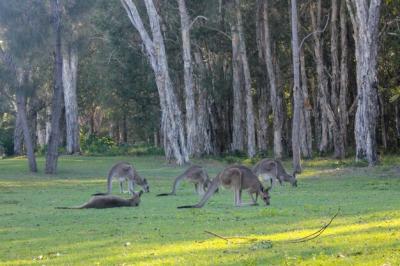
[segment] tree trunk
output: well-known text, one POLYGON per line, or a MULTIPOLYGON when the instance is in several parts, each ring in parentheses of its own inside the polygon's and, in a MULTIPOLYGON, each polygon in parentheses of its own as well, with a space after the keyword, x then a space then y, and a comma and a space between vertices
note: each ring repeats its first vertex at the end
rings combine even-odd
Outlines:
MULTIPOLYGON (((265 60, 265 62, 267 69, 270 89, 270 93, 273 116, 274 143, 274 154, 275 158, 282 158, 283 147, 282 146, 282 127, 283 121, 282 104, 282 100, 278 92, 276 77, 273 62, 272 49, 270 33, 269 29, 268 8, 268 0, 264 1, 263 15, 264 29, 265 60)), ((279 68, 278 64, 276 64, 275 68, 279 68)))
POLYGON ((347 142, 348 113, 347 105, 348 77, 348 52, 347 29, 347 22, 346 5, 345 0, 341 0, 340 13, 340 34, 341 42, 340 77, 340 83, 339 106, 339 115, 340 131, 343 138, 343 145, 346 146, 347 142))
POLYGON ((380 111, 380 123, 381 129, 382 145, 385 151, 387 148, 387 138, 385 122, 385 113, 384 102, 382 94, 379 92, 378 91, 378 96, 380 111))
POLYGON ((79 135, 78 110, 76 90, 77 77, 78 57, 76 48, 72 47, 69 45, 65 52, 63 56, 63 65, 62 63, 63 71, 62 75, 63 81, 64 98, 65 106, 66 130, 66 149, 68 154, 76 154, 80 152, 79 135))
POLYGON ((196 86, 199 97, 198 100, 197 116, 198 122, 197 121, 199 133, 198 134, 200 149, 204 154, 210 154, 214 153, 215 149, 212 139, 211 112, 210 114, 209 109, 210 104, 209 100, 209 96, 206 88, 202 84, 203 79, 206 77, 206 68, 203 62, 202 56, 198 50, 194 54, 194 60, 197 66, 198 70, 198 74, 199 78, 196 82, 196 86))
POLYGON ((160 101, 162 116, 161 122, 163 131, 164 143, 164 147, 167 159, 173 154, 178 164, 180 165, 189 161, 189 159, 186 147, 182 120, 182 116, 169 74, 167 59, 163 38, 160 27, 159 16, 152 0, 145 0, 145 4, 150 24, 153 39, 152 41, 145 28, 135 5, 131 0, 120 0, 124 7, 132 24, 138 31, 141 37, 143 43, 146 49, 146 52, 155 75, 160 101))
POLYGON ((179 9, 181 24, 182 45, 183 55, 185 94, 186 116, 186 124, 187 144, 187 148, 189 155, 193 155, 198 156, 203 152, 199 150, 198 136, 199 132, 197 122, 197 117, 195 101, 194 90, 193 72, 192 65, 191 51, 190 28, 190 19, 186 7, 185 0, 178 0, 179 9))
POLYGON ((30 172, 37 172, 37 167, 36 160, 32 143, 31 134, 29 128, 27 117, 26 106, 26 97, 25 93, 21 88, 17 88, 16 96, 17 106, 17 110, 21 125, 23 133, 24 140, 27 154, 30 172))
POLYGON ((54 78, 54 82, 52 102, 51 123, 51 129, 46 157, 46 163, 45 172, 48 174, 55 174, 57 169, 58 153, 58 148, 60 137, 60 123, 62 103, 62 65, 61 42, 61 12, 58 0, 51 0, 51 8, 53 20, 53 28, 55 35, 55 57, 54 78))
POLYGON ((400 101, 396 101, 398 102, 395 102, 395 122, 396 126, 397 138, 400 145, 400 111, 399 109, 400 101))
POLYGON ((258 102, 258 123, 257 140, 257 144, 259 152, 266 152, 268 148, 268 134, 269 128, 268 119, 268 115, 270 111, 269 98, 267 79, 265 72, 266 67, 265 64, 265 43, 264 31, 263 4, 263 0, 257 0, 256 25, 256 37, 258 57, 258 80, 257 78, 260 96, 258 102))
POLYGON ((255 153, 255 140, 254 115, 251 82, 251 78, 246 49, 245 39, 243 31, 243 26, 241 13, 240 6, 240 0, 235 0, 236 19, 239 36, 239 47, 241 64, 243 68, 244 80, 246 95, 245 99, 246 105, 246 118, 247 140, 247 153, 250 158, 254 157, 255 153))
POLYGON ((292 133, 292 144, 293 162, 293 166, 294 172, 300 173, 301 169, 300 138, 300 109, 303 103, 303 100, 301 95, 300 80, 300 57, 299 53, 298 32, 297 4, 297 0, 291 0, 291 19, 292 41, 293 70, 294 79, 293 96, 294 106, 293 110, 292 133))
POLYGON ((243 111, 243 97, 241 87, 241 72, 240 47, 240 39, 236 23, 231 23, 232 49, 232 76, 233 99, 233 103, 232 140, 232 150, 243 151, 244 149, 243 145, 244 141, 243 127, 242 123, 243 111))
POLYGON ((14 132, 13 136, 14 148, 14 154, 17 155, 23 155, 23 140, 24 142, 23 136, 23 132, 21 120, 20 112, 17 111, 17 115, 16 116, 14 132))
POLYGON ((347 0, 347 4, 351 19, 353 25, 356 55, 357 91, 357 109, 355 119, 356 160, 367 160, 371 166, 375 165, 378 161, 377 154, 376 130, 377 122, 377 117, 379 113, 378 105, 377 86, 378 88, 377 72, 376 68, 377 64, 378 40, 378 29, 381 0, 371 0, 369 5, 363 0, 347 0))
MULTIPOLYGON (((339 124, 339 120, 333 109, 329 100, 328 99, 328 81, 325 72, 325 67, 323 59, 323 47, 321 37, 320 38, 321 32, 320 18, 321 16, 321 0, 318 0, 317 11, 315 11, 315 6, 313 5, 310 10, 312 22, 314 32, 314 49, 316 64, 317 72, 317 76, 320 92, 320 104, 322 111, 322 122, 323 134, 325 129, 326 124, 323 123, 327 120, 331 129, 332 135, 334 142, 334 158, 344 158, 344 149, 343 140, 340 131, 339 124)), ((333 95, 334 100, 332 100, 337 102, 337 97, 333 95)), ((321 140, 325 140, 326 135, 323 135, 321 140)))
POLYGON ((311 112, 312 108, 310 102, 308 94, 307 78, 306 71, 304 54, 301 49, 300 53, 300 57, 301 79, 301 86, 303 101, 304 104, 301 108, 300 119, 301 117, 300 124, 300 135, 301 151, 303 156, 307 158, 312 158, 312 135, 311 116, 311 112))

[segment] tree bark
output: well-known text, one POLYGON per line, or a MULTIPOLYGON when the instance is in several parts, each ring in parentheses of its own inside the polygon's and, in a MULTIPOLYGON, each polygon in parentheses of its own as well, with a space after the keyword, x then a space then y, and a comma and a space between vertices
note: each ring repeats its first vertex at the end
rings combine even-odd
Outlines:
POLYGON ((53 28, 55 35, 55 56, 54 79, 53 95, 52 99, 51 120, 51 129, 47 151, 46 156, 46 163, 45 170, 46 174, 55 174, 57 169, 58 155, 58 148, 60 137, 60 123, 62 103, 62 64, 61 41, 61 11, 58 0, 51 0, 51 9, 53 20, 53 28))
POLYGON ((29 128, 27 117, 26 106, 26 96, 24 91, 20 88, 18 88, 16 92, 17 110, 19 116, 22 129, 28 160, 30 172, 37 172, 37 165, 32 142, 31 134, 29 128))
POLYGON ((194 90, 193 71, 192 64, 191 51, 190 28, 190 19, 186 7, 185 0, 178 0, 179 9, 181 24, 181 28, 184 72, 185 103, 186 107, 186 124, 187 144, 187 148, 189 155, 193 155, 198 156, 202 153, 199 148, 199 136, 198 138, 199 131, 197 123, 197 117, 195 101, 194 90))
POLYGON ((196 82, 197 91, 199 96, 198 101, 197 115, 198 123, 198 142, 200 146, 200 150, 205 154, 211 154, 215 152, 215 147, 212 140, 212 131, 211 121, 210 104, 209 95, 206 88, 202 85, 203 80, 206 76, 206 68, 203 62, 202 56, 200 52, 196 51, 194 54, 194 60, 198 69, 198 75, 199 77, 196 82))
POLYGON ((246 96, 245 95, 246 109, 246 118, 247 140, 247 154, 250 158, 254 157, 255 153, 255 140, 254 115, 251 82, 251 78, 246 49, 246 45, 243 30, 243 25, 240 7, 240 0, 235 0, 236 19, 239 37, 239 47, 241 64, 243 68, 244 80, 246 96))
POLYGON ((268 131, 269 133, 268 115, 270 111, 269 98, 270 98, 268 90, 267 76, 265 73, 266 66, 265 65, 265 47, 264 43, 265 41, 264 32, 265 32, 264 28, 263 7, 264 5, 262 0, 257 0, 256 25, 256 38, 258 57, 258 79, 259 94, 260 96, 258 102, 258 123, 257 140, 257 144, 259 152, 266 152, 268 148, 268 131))
POLYGON ((339 105, 339 115, 340 131, 343 138, 343 145, 346 146, 347 142, 348 113, 347 101, 348 81, 348 52, 347 29, 347 22, 346 5, 345 0, 341 0, 340 13, 340 34, 341 46, 340 69, 340 82, 339 105))
POLYGON ((293 166, 294 172, 299 173, 301 172, 301 168, 300 139, 300 108, 303 104, 303 100, 301 95, 300 80, 300 57, 299 53, 298 30, 297 3, 297 0, 291 0, 291 20, 292 42, 293 73, 294 79, 293 96, 294 106, 293 110, 292 133, 292 144, 293 162, 293 166))
POLYGON ((231 24, 232 48, 232 76, 233 99, 233 103, 232 140, 232 150, 242 151, 244 150, 243 143, 244 145, 243 123, 242 125, 243 109, 243 97, 241 87, 241 71, 240 48, 240 39, 236 22, 231 24))
MULTIPOLYGON (((269 26, 268 10, 268 0, 264 1, 263 13, 264 31, 265 58, 265 62, 267 69, 268 76, 270 89, 270 100, 272 106, 273 118, 274 142, 274 154, 275 158, 282 158, 283 149, 282 144, 282 127, 283 121, 282 104, 282 100, 278 92, 276 77, 273 62, 272 48, 271 41, 269 26)), ((276 68, 280 67, 276 63, 276 68)))
POLYGON ((14 154, 17 155, 22 155, 23 153, 23 140, 24 142, 23 136, 23 132, 20 113, 17 109, 14 132, 13 136, 14 148, 14 154))
MULTIPOLYGON (((321 14, 321 0, 319 0, 317 5, 317 9, 313 4, 310 10, 312 22, 314 33, 314 50, 316 63, 317 73, 317 77, 319 85, 320 95, 320 104, 322 111, 322 122, 323 134, 325 129, 324 126, 326 126, 324 119, 328 121, 330 126, 334 143, 334 158, 344 158, 344 150, 343 139, 340 133, 339 122, 337 115, 335 115, 334 109, 331 104, 328 98, 328 81, 325 72, 325 67, 323 57, 323 48, 322 41, 320 36, 321 28, 320 20, 321 14)), ((332 101, 337 102, 337 97, 333 95, 334 100, 332 101)), ((322 135, 322 140, 325 140, 326 135, 322 135)))
POLYGON ((68 46, 63 56, 63 65, 62 63, 63 71, 62 75, 63 81, 63 87, 65 107, 66 129, 66 149, 68 154, 77 154, 80 152, 79 135, 78 110, 76 90, 77 78, 78 57, 76 48, 69 45, 68 46))
POLYGON ((155 74, 156 83, 158 90, 162 115, 161 121, 164 138, 164 146, 166 157, 170 161, 172 154, 176 158, 177 164, 181 165, 189 161, 189 157, 187 152, 182 120, 182 116, 172 84, 169 73, 166 53, 163 38, 160 27, 159 16, 152 0, 145 0, 145 4, 150 24, 153 40, 150 37, 145 28, 135 5, 131 0, 120 0, 124 7, 132 24, 138 31, 144 45, 152 68, 155 74))
POLYGON ((371 0, 368 5, 365 0, 347 0, 347 5, 353 27, 355 44, 357 83, 357 109, 355 119, 356 160, 367 160, 370 166, 376 165, 378 161, 377 152, 376 130, 378 113, 379 115, 377 89, 378 85, 377 72, 376 68, 377 64, 378 40, 378 30, 381 0, 371 0))
POLYGON ((306 73, 305 60, 303 50, 300 50, 300 58, 301 80, 301 88, 303 100, 303 106, 301 107, 300 120, 300 135, 301 151, 303 156, 307 158, 312 158, 312 133, 311 116, 311 112, 312 108, 310 102, 308 94, 307 77, 306 73))
POLYGON ((0 58, 7 66, 11 72, 15 80, 16 88, 16 96, 17 114, 17 118, 19 115, 19 122, 22 128, 23 136, 27 152, 29 168, 31 172, 37 172, 37 167, 36 160, 32 143, 31 134, 29 130, 28 122, 27 120, 25 87, 29 79, 27 75, 26 71, 19 71, 16 66, 12 56, 4 52, 0 45, 0 58))

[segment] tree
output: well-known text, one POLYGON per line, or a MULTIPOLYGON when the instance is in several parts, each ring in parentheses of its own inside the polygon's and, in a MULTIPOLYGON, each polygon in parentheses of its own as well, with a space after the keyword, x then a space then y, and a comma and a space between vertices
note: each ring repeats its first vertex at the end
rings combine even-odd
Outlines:
POLYGON ((377 90, 378 86, 377 71, 378 35, 379 33, 378 29, 381 0, 371 0, 368 6, 367 1, 359 0, 347 0, 347 5, 353 27, 355 46, 357 82, 357 109, 355 119, 356 160, 362 160, 366 159, 370 165, 374 165, 378 162, 377 153, 376 129, 377 121, 377 117, 379 112, 378 105, 378 99, 377 90))
POLYGON ((200 144, 198 143, 199 137, 199 130, 197 125, 197 121, 198 121, 195 102, 194 89, 193 73, 191 53, 190 28, 190 18, 187 11, 185 0, 178 0, 180 18, 181 22, 182 46, 183 53, 184 81, 185 94, 186 116, 186 124, 187 146, 188 151, 189 155, 198 155, 201 153, 200 148, 200 144))
POLYGON ((235 11, 237 27, 239 39, 239 49, 241 65, 243 69, 244 81, 246 96, 245 95, 246 109, 246 118, 247 140, 247 153, 249 157, 253 157, 255 154, 255 139, 254 116, 251 81, 250 71, 246 49, 246 45, 244 36, 243 27, 242 17, 240 9, 240 0, 235 0, 235 11))
POLYGON ((48 174, 55 174, 57 169, 58 155, 58 149, 60 138, 60 123, 62 108, 62 95, 63 90, 62 69, 62 63, 61 32, 61 12, 59 2, 58 0, 52 0, 51 5, 52 21, 54 34, 55 40, 54 38, 55 51, 54 55, 55 59, 54 74, 54 81, 52 101, 51 114, 51 130, 49 138, 48 146, 46 154, 46 161, 45 172, 48 174))
POLYGON ((145 4, 150 24, 153 39, 151 39, 143 24, 135 4, 130 0, 121 0, 124 7, 132 24, 139 33, 144 45, 151 65, 155 75, 160 101, 162 116, 161 120, 162 130, 164 137, 164 147, 167 159, 171 159, 171 155, 173 154, 179 165, 188 162, 189 160, 185 142, 181 112, 177 102, 176 96, 173 90, 172 82, 170 78, 164 42, 160 26, 159 16, 152 0, 145 0, 145 4))
POLYGON ((278 92, 275 72, 273 63, 273 59, 271 47, 271 40, 268 13, 268 0, 264 1, 263 10, 264 34, 265 59, 265 63, 267 68, 268 77, 270 88, 270 100, 272 107, 273 114, 274 146, 274 154, 275 158, 281 158, 283 150, 282 143, 282 126, 283 122, 282 105, 282 100, 278 92))
POLYGON ((292 40, 292 47, 293 69, 294 82, 293 93, 293 99, 294 105, 292 125, 292 144, 293 164, 294 172, 300 173, 301 169, 300 138, 300 108, 303 102, 302 100, 300 84, 300 58, 298 36, 298 29, 297 6, 297 0, 291 0, 291 18, 292 40))

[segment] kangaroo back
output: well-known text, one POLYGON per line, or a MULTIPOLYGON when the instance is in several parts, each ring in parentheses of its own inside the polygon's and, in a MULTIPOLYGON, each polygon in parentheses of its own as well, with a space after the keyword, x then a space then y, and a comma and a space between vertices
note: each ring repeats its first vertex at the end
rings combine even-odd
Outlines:
POLYGON ((179 184, 182 180, 183 179, 187 176, 188 172, 189 169, 187 170, 183 173, 175 178, 172 189, 173 190, 169 193, 164 193, 158 194, 155 196, 163 196, 176 195, 176 190, 179 184))
POLYGON ((220 185, 221 183, 220 177, 218 176, 216 177, 215 177, 211 183, 211 184, 207 191, 204 195, 200 202, 195 205, 188 205, 180 206, 176 207, 179 209, 184 208, 202 208, 204 205, 209 199, 216 191, 220 185))

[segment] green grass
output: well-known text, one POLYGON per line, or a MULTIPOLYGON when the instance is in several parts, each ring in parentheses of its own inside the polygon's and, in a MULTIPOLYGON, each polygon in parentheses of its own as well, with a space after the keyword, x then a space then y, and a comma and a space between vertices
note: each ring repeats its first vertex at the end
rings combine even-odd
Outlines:
MULTIPOLYGON (((63 157, 59 159, 59 173, 55 176, 46 176, 42 171, 34 175, 28 173, 25 158, 17 158, 0 160, 0 265, 205 265, 400 265, 400 157, 384 158, 382 165, 374 168, 362 167, 350 160, 340 162, 328 159, 317 159, 303 162, 304 172, 299 178, 299 188, 287 186, 273 188, 270 207, 261 206, 237 208, 233 206, 233 193, 226 190, 220 190, 204 208, 179 210, 175 207, 198 202, 193 187, 183 182, 176 196, 158 198, 156 194, 169 191, 174 177, 185 168, 166 165, 161 157, 63 157), (141 205, 137 208, 123 208, 99 210, 57 210, 54 206, 75 206, 87 201, 92 193, 105 190, 105 176, 111 165, 120 160, 132 162, 140 174, 149 179, 151 192, 143 195, 141 205), (285 240, 302 237, 319 229, 341 206, 341 211, 330 227, 317 239, 304 243, 290 244, 285 240), (239 236, 255 239, 234 239, 229 243, 223 240, 204 233, 205 229, 223 236, 239 236), (272 247, 261 240, 273 240, 272 247)), ((222 162, 209 159, 196 162, 203 164, 212 177, 226 165, 222 162)), ((44 158, 39 158, 39 167, 43 169, 44 158)), ((119 186, 115 182, 114 189, 116 194, 119 186)), ((285 166, 290 169, 290 162, 286 161, 285 166)), ((245 195, 245 202, 250 199, 245 195)))

